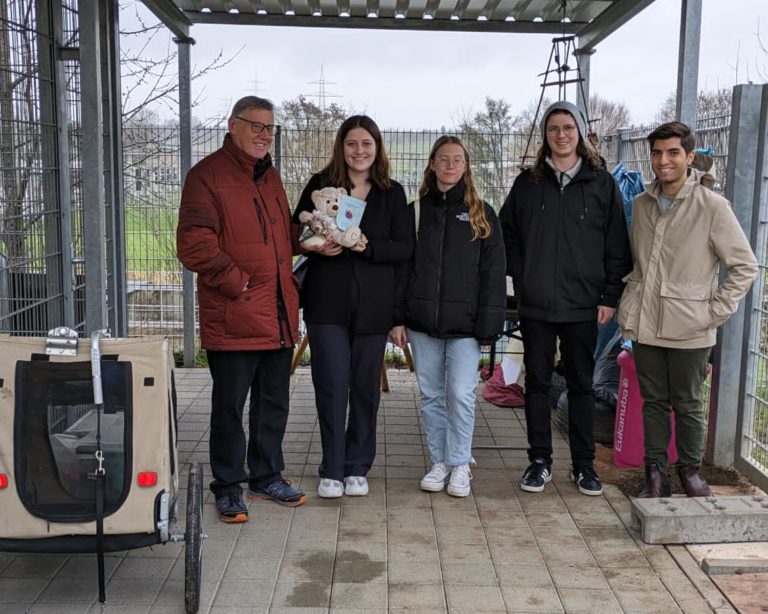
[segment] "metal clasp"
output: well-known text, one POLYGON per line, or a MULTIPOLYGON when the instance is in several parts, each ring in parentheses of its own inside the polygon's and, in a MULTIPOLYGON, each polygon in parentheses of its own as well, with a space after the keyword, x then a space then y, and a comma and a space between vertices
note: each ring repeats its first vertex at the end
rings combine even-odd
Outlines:
POLYGON ((62 326, 49 330, 46 342, 46 355, 53 355, 76 356, 77 352, 78 338, 78 332, 66 326, 62 326))

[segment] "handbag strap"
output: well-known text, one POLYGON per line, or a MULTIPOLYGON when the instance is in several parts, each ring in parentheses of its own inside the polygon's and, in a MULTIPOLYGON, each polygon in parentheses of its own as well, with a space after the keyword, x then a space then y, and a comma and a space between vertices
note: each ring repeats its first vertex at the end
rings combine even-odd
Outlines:
POLYGON ((414 209, 415 225, 416 236, 418 241, 419 226, 420 216, 420 201, 418 197, 413 202, 414 209))

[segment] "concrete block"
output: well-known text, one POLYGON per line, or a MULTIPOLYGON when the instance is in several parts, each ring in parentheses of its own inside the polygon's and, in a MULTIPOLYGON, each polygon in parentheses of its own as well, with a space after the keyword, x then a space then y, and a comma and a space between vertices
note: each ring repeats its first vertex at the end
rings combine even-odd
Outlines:
POLYGON ((730 559, 708 558, 703 561, 702 568, 707 575, 738 574, 743 574, 764 573, 768 572, 768 560, 764 559, 730 559))
POLYGON ((733 542, 768 541, 768 496, 745 496, 689 498, 681 497, 650 499, 632 499, 632 523, 639 531, 643 541, 652 544, 716 543, 733 542))

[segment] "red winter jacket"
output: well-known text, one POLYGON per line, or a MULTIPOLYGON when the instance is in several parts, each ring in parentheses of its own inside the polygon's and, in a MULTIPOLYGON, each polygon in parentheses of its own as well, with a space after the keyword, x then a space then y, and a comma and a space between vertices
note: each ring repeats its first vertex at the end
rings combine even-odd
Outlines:
POLYGON ((227 134, 222 148, 202 160, 188 172, 183 188, 177 231, 177 254, 184 266, 197 274, 200 329, 202 347, 209 350, 269 350, 292 346, 298 338, 298 295, 296 282, 292 274, 292 234, 289 207, 280 177, 268 158, 260 163, 260 171, 267 169, 254 181, 254 169, 258 161, 240 149, 227 134))

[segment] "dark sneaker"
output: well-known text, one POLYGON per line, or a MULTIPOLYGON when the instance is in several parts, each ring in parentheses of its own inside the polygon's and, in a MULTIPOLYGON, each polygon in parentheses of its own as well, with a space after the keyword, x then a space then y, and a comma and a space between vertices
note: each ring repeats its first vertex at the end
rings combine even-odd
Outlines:
POLYGON ((248 521, 248 511, 242 493, 225 493, 216 497, 215 505, 221 521, 227 523, 240 523, 248 521))
POLYGON ((306 496, 304 492, 291 486, 291 482, 283 478, 278 478, 266 486, 259 488, 250 488, 247 496, 252 499, 260 499, 271 500, 280 505, 290 507, 294 507, 302 505, 306 502, 306 496))
POLYGON ((602 485, 594 469, 591 465, 585 465, 578 468, 574 468, 571 473, 571 480, 577 484, 579 491, 583 494, 591 496, 597 496, 603 493, 602 485))
POLYGON ((546 483, 552 480, 551 471, 551 465, 544 459, 538 458, 533 460, 526 470, 521 481, 521 489, 528 492, 542 492, 546 483))

